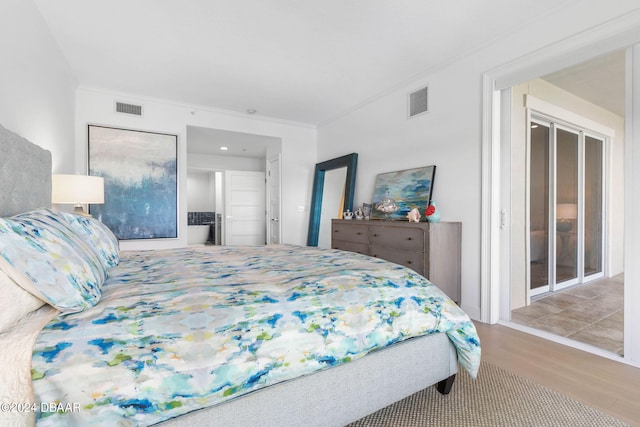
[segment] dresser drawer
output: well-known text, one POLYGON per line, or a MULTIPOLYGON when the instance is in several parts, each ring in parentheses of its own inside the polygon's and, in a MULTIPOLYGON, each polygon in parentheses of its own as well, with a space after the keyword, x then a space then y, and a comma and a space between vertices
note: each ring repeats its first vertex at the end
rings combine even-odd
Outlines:
POLYGON ((336 249, 340 250, 353 252, 358 253, 365 255, 369 255, 369 245, 365 243, 361 243, 339 240, 335 240, 335 238, 332 242, 332 249, 336 249))
POLYGON ((348 223, 332 223, 332 240, 339 240, 359 243, 368 244, 368 234, 367 230, 369 228, 365 225, 360 225, 348 223))
POLYGON ((408 267, 421 274, 424 274, 425 258, 423 252, 410 251, 406 250, 401 250, 387 246, 372 245, 370 248, 370 253, 369 255, 399 264, 408 267))
POLYGON ((388 226, 371 226, 369 229, 369 240, 372 245, 382 245, 406 250, 417 251, 424 251, 425 232, 419 228, 398 227, 388 226))

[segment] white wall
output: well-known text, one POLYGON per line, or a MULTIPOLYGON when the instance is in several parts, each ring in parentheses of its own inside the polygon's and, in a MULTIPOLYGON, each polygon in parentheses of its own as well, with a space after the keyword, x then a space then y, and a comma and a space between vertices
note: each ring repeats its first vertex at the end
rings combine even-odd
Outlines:
POLYGON ((525 283, 526 266, 525 241, 525 183, 525 165, 527 160, 526 145, 526 109, 524 105, 524 95, 530 95, 611 129, 615 132, 608 148, 608 174, 605 181, 607 190, 607 231, 608 235, 606 252, 607 256, 607 275, 613 276, 623 272, 624 266, 624 119, 598 106, 579 98, 540 79, 536 79, 513 87, 511 156, 512 168, 512 207, 511 211, 512 239, 511 253, 512 257, 512 287, 511 292, 512 310, 526 304, 525 283))
POLYGON ((179 237, 175 239, 164 239, 121 242, 122 250, 171 248, 186 246, 187 202, 186 180, 187 172, 186 135, 189 125, 255 134, 282 138, 282 205, 283 243, 305 244, 308 224, 308 211, 314 166, 316 162, 316 131, 314 127, 215 110, 205 107, 188 105, 95 89, 80 87, 76 93, 76 168, 86 172, 87 163, 87 124, 94 124, 173 134, 178 135, 178 173, 179 237), (144 105, 144 117, 137 117, 114 112, 114 100, 144 105), (298 205, 306 208, 302 212, 298 210, 298 205))
POLYGON ((76 80, 35 5, 32 1, 18 0, 1 0, 0 5, 0 51, 2 55, 0 70, 0 124, 52 152, 53 173, 74 173, 74 117, 76 80))
POLYGON ((188 171, 187 176, 187 208, 189 212, 210 212, 216 210, 215 197, 215 180, 213 172, 200 172, 188 171))
POLYGON ((461 65, 461 69, 448 70, 432 74, 429 78, 410 85, 365 106, 343 118, 322 126, 318 131, 319 162, 352 152, 358 153, 358 162, 354 206, 372 202, 375 174, 436 164, 433 194, 441 214, 441 221, 462 221, 462 284, 461 305, 471 315, 479 316, 480 286, 480 220, 481 190, 480 159, 481 155, 480 130, 481 107, 479 74, 473 79, 461 65), (430 112, 411 119, 406 118, 406 94, 428 83, 430 92, 430 112))
POLYGON ((357 205, 372 198, 375 174, 433 164, 437 165, 433 196, 442 214, 442 221, 462 221, 462 283, 461 306, 474 319, 480 319, 481 201, 482 92, 483 73, 532 52, 637 8, 637 1, 603 2, 591 0, 570 3, 544 19, 528 26, 519 24, 514 33, 475 53, 460 53, 460 57, 441 68, 429 70, 422 76, 377 98, 355 110, 331 122, 323 124, 318 128, 318 160, 321 161, 351 152, 359 153, 355 201, 357 205), (407 93, 429 85, 429 113, 410 119, 406 118, 407 93))

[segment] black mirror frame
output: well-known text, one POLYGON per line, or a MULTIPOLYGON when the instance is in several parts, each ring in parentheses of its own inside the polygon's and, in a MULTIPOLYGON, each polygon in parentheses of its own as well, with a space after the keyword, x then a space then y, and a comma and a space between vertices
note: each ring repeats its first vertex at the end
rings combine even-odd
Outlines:
POLYGON ((353 153, 316 164, 312 194, 307 244, 309 246, 317 246, 319 234, 325 171, 347 167, 347 172, 345 186, 345 195, 343 211, 349 210, 353 210, 353 206, 355 187, 356 172, 358 155, 357 153, 353 153))

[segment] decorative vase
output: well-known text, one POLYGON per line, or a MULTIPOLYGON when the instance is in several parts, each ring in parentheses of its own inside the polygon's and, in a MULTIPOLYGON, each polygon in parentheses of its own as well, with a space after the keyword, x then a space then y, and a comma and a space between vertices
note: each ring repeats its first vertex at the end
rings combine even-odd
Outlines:
POLYGON ((431 200, 430 206, 427 209, 428 214, 427 215, 427 221, 430 222, 439 222, 440 220, 440 212, 436 205, 435 201, 431 200))

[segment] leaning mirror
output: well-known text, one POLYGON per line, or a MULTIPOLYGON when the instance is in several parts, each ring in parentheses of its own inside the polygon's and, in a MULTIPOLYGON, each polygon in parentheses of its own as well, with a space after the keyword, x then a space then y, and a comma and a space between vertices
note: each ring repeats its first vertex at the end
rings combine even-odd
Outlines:
MULTIPOLYGON (((319 239, 321 231, 330 230, 330 221, 322 221, 323 213, 323 201, 330 205, 336 205, 336 199, 339 207, 338 212, 342 212, 347 210, 353 210, 353 205, 357 160, 357 152, 316 164, 312 194, 307 244, 309 246, 318 246, 319 239), (346 169, 345 180, 335 179, 340 176, 342 168, 346 169), (325 180, 328 171, 337 171, 328 176, 325 180), (324 185, 326 180, 328 185, 324 185), (338 201, 342 199, 342 204, 338 201), (331 188, 327 188, 330 184, 331 188), (328 197, 332 198, 327 200, 328 197)), ((330 217, 330 214, 323 216, 330 217)))
POLYGON ((347 166, 335 169, 326 171, 324 178, 323 193, 318 236, 318 241, 317 246, 321 248, 331 248, 331 220, 335 218, 342 218, 344 210, 344 206, 347 166))

